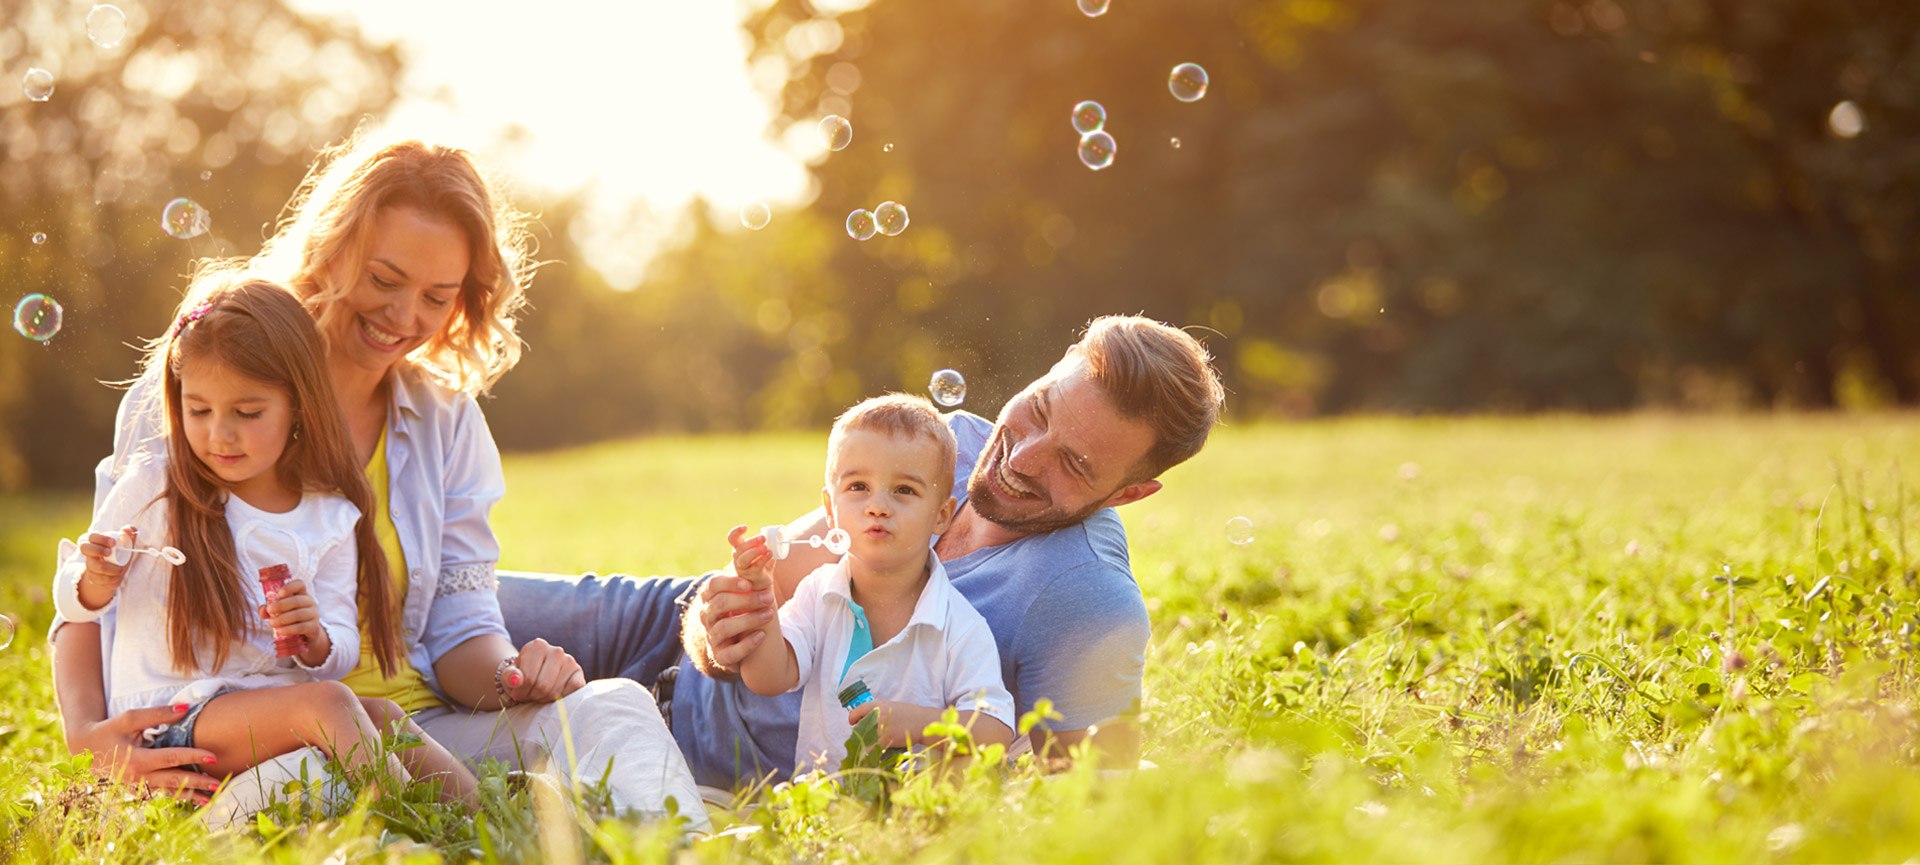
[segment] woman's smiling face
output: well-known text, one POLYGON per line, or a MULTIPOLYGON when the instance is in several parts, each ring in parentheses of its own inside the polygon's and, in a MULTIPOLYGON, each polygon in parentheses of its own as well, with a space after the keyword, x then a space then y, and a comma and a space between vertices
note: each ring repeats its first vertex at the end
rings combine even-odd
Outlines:
POLYGON ((340 301, 345 313, 329 335, 333 356, 360 368, 385 372, 446 327, 471 264, 467 238, 456 224, 410 207, 387 207, 376 214, 366 257, 359 274, 342 274, 353 286, 340 301))

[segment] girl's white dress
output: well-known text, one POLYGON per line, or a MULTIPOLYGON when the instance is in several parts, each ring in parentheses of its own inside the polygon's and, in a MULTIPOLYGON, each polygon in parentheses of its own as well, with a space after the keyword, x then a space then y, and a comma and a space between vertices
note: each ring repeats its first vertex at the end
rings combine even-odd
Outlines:
MULTIPOLYGON (((225 510, 241 569, 231 577, 239 582, 247 600, 247 632, 230 647, 225 661, 218 669, 177 670, 170 650, 167 606, 173 566, 156 556, 134 555, 115 597, 103 608, 89 611, 79 603, 78 585, 86 564, 73 541, 61 540, 53 595, 58 613, 70 622, 95 621, 108 610, 115 610, 116 628, 102 630, 109 715, 152 706, 199 703, 222 690, 245 690, 342 677, 356 665, 360 652, 357 606, 357 549, 354 531, 360 512, 340 495, 308 492, 292 511, 275 514, 253 508, 237 497, 228 496, 225 510), (283 563, 308 587, 331 645, 329 656, 311 668, 292 658, 276 658, 271 629, 253 612, 266 601, 257 576, 260 569, 283 563)), ((136 525, 138 546, 158 548, 173 543, 166 489, 167 462, 164 458, 136 457, 96 511, 91 531, 118 538, 121 527, 136 525)), ((195 650, 201 665, 212 661, 211 646, 200 645, 195 650)))

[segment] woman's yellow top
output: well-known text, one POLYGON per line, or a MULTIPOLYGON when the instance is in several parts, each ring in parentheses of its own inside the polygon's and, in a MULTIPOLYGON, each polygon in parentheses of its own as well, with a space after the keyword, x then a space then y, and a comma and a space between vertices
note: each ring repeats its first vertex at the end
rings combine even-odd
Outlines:
MULTIPOLYGON (((398 669, 392 677, 382 677, 364 616, 361 621, 362 639, 362 654, 358 665, 341 680, 360 696, 390 699, 409 713, 446 705, 427 686, 422 674, 409 660, 406 646, 402 646, 398 669)), ((393 602, 396 621, 404 607, 409 587, 407 565, 390 509, 390 478, 386 458, 387 435, 384 427, 365 472, 373 491, 372 519, 376 538, 386 557, 394 587, 393 602)))

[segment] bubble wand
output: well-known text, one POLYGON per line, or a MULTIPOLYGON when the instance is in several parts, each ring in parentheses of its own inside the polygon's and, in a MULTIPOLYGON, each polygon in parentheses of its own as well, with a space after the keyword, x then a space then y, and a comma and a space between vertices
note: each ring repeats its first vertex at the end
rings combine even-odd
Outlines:
POLYGON ((761 533, 766 542, 769 551, 775 560, 785 559, 792 545, 803 543, 816 549, 824 547, 830 553, 837 556, 846 554, 851 544, 851 536, 846 530, 837 527, 829 530, 824 537, 814 536, 803 539, 785 537, 785 526, 774 525, 765 527, 761 533))
POLYGON ((124 567, 130 562, 135 554, 147 554, 176 566, 184 564, 186 558, 183 552, 173 546, 147 547, 139 546, 131 532, 123 530, 118 534, 124 540, 120 543, 116 543, 108 553, 107 558, 114 565, 124 567))

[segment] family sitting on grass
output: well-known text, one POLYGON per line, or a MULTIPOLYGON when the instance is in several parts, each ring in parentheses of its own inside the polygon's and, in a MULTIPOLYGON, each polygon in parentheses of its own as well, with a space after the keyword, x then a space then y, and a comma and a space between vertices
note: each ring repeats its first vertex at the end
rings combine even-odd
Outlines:
POLYGON ((523 215, 511 209, 463 151, 411 142, 339 149, 314 167, 279 231, 252 260, 204 262, 120 405, 112 455, 99 464, 91 530, 61 547, 50 641, 66 740, 104 775, 202 804, 260 795, 263 765, 314 749, 350 768, 436 784, 443 800, 472 802, 480 760, 606 788, 614 809, 653 818, 678 813, 692 832, 708 828, 699 788, 733 789, 838 766, 851 727, 870 715, 882 746, 933 746, 923 731, 951 709, 978 744, 1003 743, 1052 765, 1084 752, 1111 766, 1133 766, 1148 620, 1115 507, 1153 495, 1163 472, 1199 452, 1218 414, 1223 391, 1204 347, 1183 331, 1139 316, 1100 317, 1049 371, 1009 400, 995 423, 959 410, 942 416, 924 399, 891 394, 850 407, 832 429, 821 509, 763 536, 732 530, 730 567, 692 578, 502 573, 488 511, 506 493, 499 455, 475 399, 519 359, 515 322, 530 272, 523 215), (845 554, 803 543, 837 529, 849 536, 845 554), (408 731, 425 747, 386 750, 381 735, 408 731), (1042 721, 1016 738, 1019 718, 1038 713, 1042 721))

